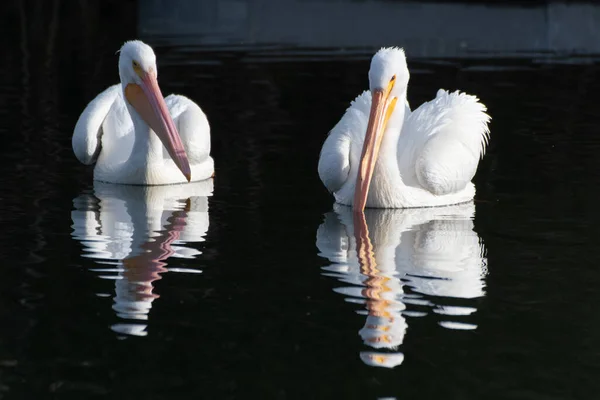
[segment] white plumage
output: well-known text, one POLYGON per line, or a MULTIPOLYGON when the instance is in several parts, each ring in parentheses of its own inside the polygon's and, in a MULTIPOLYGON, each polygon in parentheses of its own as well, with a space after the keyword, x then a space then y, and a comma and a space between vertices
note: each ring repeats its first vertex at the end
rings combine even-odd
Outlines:
POLYGON ((479 160, 484 154, 489 136, 488 123, 490 118, 486 113, 486 107, 475 97, 464 93, 439 90, 435 99, 425 103, 411 113, 406 97, 409 74, 403 50, 395 48, 379 50, 373 58, 369 74, 371 90, 364 92, 353 101, 342 118, 329 134, 322 148, 318 168, 319 176, 329 191, 333 193, 338 203, 362 209, 360 204, 355 204, 356 196, 364 196, 366 207, 383 208, 406 208, 448 205, 466 202, 474 197, 475 189, 471 181, 476 172, 479 160), (360 167, 369 168, 369 158, 362 154, 370 144, 374 148, 372 162, 372 173, 366 172, 359 177, 360 167), (366 186, 358 186, 365 193, 357 193, 357 179, 367 180, 366 186), (376 104, 372 104, 372 92, 377 94, 376 104), (380 118, 376 120, 378 108, 380 118), (373 126, 369 129, 370 118, 373 126))
POLYGON ((120 51, 119 68, 121 83, 109 87, 88 104, 77 122, 72 139, 73 150, 79 161, 87 165, 95 163, 94 180, 125 184, 152 185, 183 183, 189 180, 197 181, 209 178, 214 174, 214 164, 210 154, 210 128, 207 118, 198 105, 186 97, 172 94, 163 100, 156 79, 157 72, 154 52, 149 46, 139 41, 131 41, 124 44, 120 51), (127 91, 132 88, 142 89, 139 94, 127 91))

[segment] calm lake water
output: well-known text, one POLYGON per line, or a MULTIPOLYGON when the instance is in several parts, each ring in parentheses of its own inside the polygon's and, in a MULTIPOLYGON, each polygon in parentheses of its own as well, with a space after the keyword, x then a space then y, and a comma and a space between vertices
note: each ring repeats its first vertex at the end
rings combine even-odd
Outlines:
POLYGON ((414 108, 434 96, 438 88, 460 89, 479 96, 491 113, 491 146, 476 175, 476 202, 456 207, 407 211, 371 210, 365 213, 377 267, 368 269, 357 260, 352 217, 346 208, 336 206, 316 175, 320 144, 353 98, 368 86, 369 54, 347 56, 339 52, 232 51, 184 46, 157 46, 159 78, 164 93, 179 92, 197 101, 209 116, 217 176, 211 181, 181 186, 145 188, 92 183, 92 169, 78 164, 69 145, 74 124, 87 102, 118 79, 115 51, 130 33, 116 24, 115 32, 92 40, 94 51, 64 34, 54 49, 47 50, 39 32, 27 33, 8 52, 1 71, 0 133, 4 139, 0 164, 0 251, 2 262, 0 289, 0 398, 93 398, 436 399, 591 399, 600 391, 600 275, 599 266, 600 132, 600 64, 580 59, 410 59, 409 101, 414 108))

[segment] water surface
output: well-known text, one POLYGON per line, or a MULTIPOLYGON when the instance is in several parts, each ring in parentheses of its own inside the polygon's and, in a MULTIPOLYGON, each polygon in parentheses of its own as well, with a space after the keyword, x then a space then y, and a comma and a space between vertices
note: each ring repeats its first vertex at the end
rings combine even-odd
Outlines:
MULTIPOLYGON (((82 27, 78 36, 61 24, 53 42, 45 41, 51 25, 33 25, 11 46, 1 66, 0 131, 4 140, 0 165, 0 252, 4 260, 0 282, 0 398, 325 398, 588 399, 600 390, 600 335, 598 275, 599 122, 600 64, 573 59, 547 63, 534 58, 410 59, 409 101, 413 107, 434 96, 438 88, 465 90, 480 97, 492 115, 490 148, 475 177, 476 201, 453 210, 377 211, 365 213, 375 258, 363 265, 357 256, 354 223, 322 186, 315 171, 320 146, 351 100, 367 87, 368 55, 296 55, 171 45, 157 46, 161 89, 187 95, 204 107, 211 124, 216 177, 204 187, 134 190, 92 183, 91 169, 78 164, 70 149, 71 132, 81 110, 98 92, 117 81, 116 50, 124 39, 136 35, 124 17, 105 33, 82 27)), ((36 21, 36 13, 14 7, 11 21, 36 21)))

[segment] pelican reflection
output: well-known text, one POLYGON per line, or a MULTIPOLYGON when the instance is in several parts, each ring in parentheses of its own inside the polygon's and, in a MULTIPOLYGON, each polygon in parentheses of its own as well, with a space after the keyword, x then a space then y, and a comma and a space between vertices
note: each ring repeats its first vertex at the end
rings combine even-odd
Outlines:
POLYGON ((93 193, 84 193, 74 199, 74 209, 72 213, 73 237, 84 245, 84 257, 94 258, 100 267, 93 269, 101 278, 115 280, 115 292, 113 308, 117 316, 125 321, 110 327, 116 332, 145 337, 147 325, 139 321, 148 320, 153 301, 160 296, 153 292, 153 282, 161 278, 161 274, 168 271, 175 272, 200 273, 195 269, 167 267, 167 258, 194 258, 202 252, 184 244, 188 242, 203 242, 209 226, 208 197, 212 194, 213 184, 211 180, 178 185, 152 186, 136 186, 109 184, 95 181, 93 193))
POLYGON ((361 352, 360 358, 368 365, 392 368, 402 363, 405 355, 398 349, 404 342, 408 326, 407 319, 428 315, 431 310, 439 316, 441 326, 451 329, 475 329, 476 325, 469 321, 469 315, 476 311, 474 302, 455 299, 472 299, 484 296, 487 261, 484 255, 485 250, 482 242, 473 228, 474 205, 473 202, 454 206, 416 209, 367 209, 362 213, 353 213, 351 208, 335 204, 333 211, 326 214, 324 222, 317 230, 317 246, 322 256, 330 260, 332 264, 323 268, 323 273, 348 285, 333 290, 345 296, 347 301, 365 305, 359 312, 366 316, 365 326, 358 332, 365 344, 374 350, 361 352))

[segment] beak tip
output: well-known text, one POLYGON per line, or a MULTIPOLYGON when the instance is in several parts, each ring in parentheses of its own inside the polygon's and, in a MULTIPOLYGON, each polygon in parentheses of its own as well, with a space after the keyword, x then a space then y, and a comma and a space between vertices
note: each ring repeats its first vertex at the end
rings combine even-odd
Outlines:
POLYGON ((189 184, 190 181, 191 183, 191 173, 187 172, 189 173, 186 173, 184 174, 189 184))

